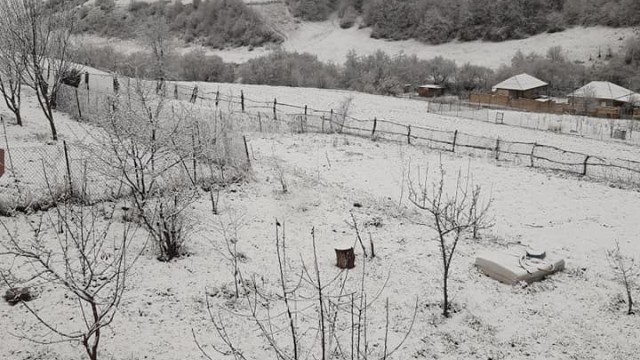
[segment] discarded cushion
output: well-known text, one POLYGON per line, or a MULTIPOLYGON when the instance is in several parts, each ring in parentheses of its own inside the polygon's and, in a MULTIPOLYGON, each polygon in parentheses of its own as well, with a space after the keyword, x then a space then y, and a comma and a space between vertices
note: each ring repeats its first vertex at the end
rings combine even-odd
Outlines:
POLYGON ((536 256, 529 256, 526 250, 511 250, 506 252, 484 252, 477 256, 475 264, 481 272, 494 279, 506 284, 513 285, 522 282, 530 283, 542 280, 545 277, 564 269, 565 263, 563 259, 557 259, 548 257, 543 254, 541 259, 536 251, 536 256))

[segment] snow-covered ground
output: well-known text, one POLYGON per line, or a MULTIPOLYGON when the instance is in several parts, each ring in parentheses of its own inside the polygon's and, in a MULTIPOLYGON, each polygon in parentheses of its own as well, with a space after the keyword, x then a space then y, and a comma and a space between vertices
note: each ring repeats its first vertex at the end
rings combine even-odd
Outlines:
MULTIPOLYGON (((453 262, 451 287, 455 312, 450 320, 440 317, 440 274, 437 245, 431 231, 413 222, 427 218, 401 198, 407 164, 435 169, 442 155, 418 148, 334 135, 248 135, 254 158, 253 182, 223 191, 219 217, 211 214, 208 199, 199 199, 190 211, 197 226, 187 245, 191 256, 168 263, 158 262, 150 249, 139 259, 128 282, 128 290, 113 323, 104 333, 100 356, 109 359, 203 359, 192 337, 192 330, 213 358, 224 360, 209 344, 221 345, 206 311, 205 293, 229 287, 232 276, 226 260, 213 246, 222 241, 210 225, 235 213, 244 215, 244 225, 239 233, 238 249, 247 256, 240 268, 246 278, 256 275, 261 284, 276 292, 277 260, 273 243, 273 220, 286 221, 287 250, 294 268, 310 259, 310 229, 315 226, 320 270, 328 281, 336 274, 334 246, 354 240, 354 233, 345 222, 353 211, 366 233, 371 233, 378 257, 367 261, 367 288, 374 295, 390 275, 380 300, 369 311, 371 343, 384 337, 384 299, 389 298, 391 326, 389 338, 395 341, 406 330, 418 297, 418 311, 412 334, 392 359, 574 359, 633 359, 640 350, 637 316, 626 316, 619 297, 623 290, 614 280, 605 252, 618 239, 626 254, 640 255, 640 244, 633 240, 640 228, 634 214, 640 212, 640 194, 570 178, 565 178, 507 165, 498 166, 484 159, 443 154, 441 158, 448 177, 469 169, 475 182, 494 197, 495 226, 477 241, 465 240, 453 262), (473 264, 476 254, 487 249, 521 249, 519 243, 543 249, 566 260, 567 270, 529 287, 503 285, 480 274, 473 264), (281 168, 289 186, 289 193, 281 194, 277 167, 281 168), (363 224, 374 219, 379 227, 363 224)), ((1 302, 0 357, 8 359, 72 359, 83 357, 83 350, 64 343, 44 346, 11 336, 32 325, 34 320, 23 308, 1 302)), ((269 351, 250 320, 232 314, 246 314, 249 308, 218 295, 209 297, 215 313, 222 313, 229 335, 249 359, 263 359, 269 351)), ((65 327, 82 324, 81 315, 73 310, 74 303, 57 289, 41 287, 42 296, 30 303, 55 323, 65 327)), ((356 270, 348 276, 347 289, 359 284, 362 255, 357 249, 356 270)), ((31 218, 4 219, 21 228, 31 218)), ((141 249, 143 238, 139 236, 135 248, 141 249)))
MULTIPOLYGON (((374 295, 390 275, 380 299, 390 298, 390 339, 397 341, 410 322, 416 297, 419 306, 412 334, 392 359, 524 359, 633 359, 640 350, 637 316, 624 316, 623 289, 615 280, 605 252, 618 240, 625 254, 640 257, 640 243, 633 240, 640 230, 635 214, 640 211, 640 193, 495 161, 487 154, 475 157, 430 151, 426 148, 337 135, 246 132, 253 168, 249 183, 229 187, 221 193, 220 215, 211 215, 209 198, 199 198, 188 211, 194 225, 187 247, 190 256, 168 263, 158 262, 151 247, 143 252, 128 281, 128 290, 112 325, 105 331, 100 356, 109 359, 203 359, 192 337, 192 330, 213 358, 224 360, 209 344, 221 345, 207 313, 205 295, 217 288, 219 295, 208 297, 215 311, 223 314, 230 337, 243 349, 248 359, 263 359, 268 350, 250 320, 232 314, 247 314, 247 306, 221 296, 233 280, 223 253, 215 249, 222 241, 213 224, 241 213, 245 222, 239 233, 238 248, 247 257, 240 266, 245 278, 255 276, 266 289, 277 291, 278 262, 273 243, 274 220, 286 221, 287 250, 294 268, 310 260, 310 229, 315 226, 320 270, 328 280, 336 275, 334 247, 354 240, 354 233, 345 222, 352 211, 375 244, 377 258, 367 261, 367 288, 374 295), (496 224, 477 241, 465 240, 453 262, 451 288, 455 312, 450 320, 440 317, 440 272, 437 243, 432 240, 434 232, 417 224, 427 217, 407 203, 407 173, 426 168, 436 170, 441 160, 449 181, 461 170, 472 174, 473 182, 494 199, 491 212, 496 224), (567 270, 528 287, 502 285, 480 274, 473 264, 476 255, 485 250, 518 250, 527 245, 566 259, 567 270), (288 183, 289 193, 281 193, 281 176, 288 183)), ((338 108, 345 98, 353 97, 351 115, 364 118, 377 117, 447 129, 458 129, 475 134, 555 144, 561 147, 609 156, 632 157, 638 148, 617 142, 606 142, 428 114, 424 102, 341 91, 227 84, 200 84, 200 94, 209 97, 219 89, 223 95, 244 93, 247 99, 304 105, 320 109, 338 108)), ((14 336, 34 324, 34 318, 23 308, 0 302, 1 359, 81 359, 84 350, 65 344, 39 345, 14 336)), ((82 316, 58 287, 38 286, 39 297, 31 303, 58 326, 82 326, 82 316)), ((25 128, 9 125, 6 135, 17 148, 47 143, 48 126, 32 96, 25 94, 25 128)), ((65 114, 55 113, 62 136, 69 141, 83 142, 90 127, 78 124, 65 114)), ((378 301, 369 311, 370 342, 384 338, 385 301, 378 301)), ((22 231, 41 214, 6 219, 9 228, 22 231)), ((363 254, 358 250, 357 266, 347 282, 347 288, 356 288, 363 254)), ((90 89, 108 91, 110 82, 93 75, 90 89)), ((140 232, 134 248, 140 250, 145 239, 140 232)), ((3 118, 12 118, 0 104, 3 118)), ((0 283, 0 294, 7 289, 0 283)))
MULTIPOLYGON (((635 145, 619 141, 583 138, 567 134, 557 134, 546 131, 489 123, 485 121, 473 120, 435 114, 427 112, 427 101, 375 95, 342 90, 332 90, 238 84, 216 83, 197 83, 201 95, 210 98, 215 97, 215 92, 219 90, 221 94, 239 97, 242 89, 247 100, 247 104, 254 105, 249 99, 263 102, 263 106, 270 107, 276 98, 279 103, 301 106, 307 105, 311 108, 326 111, 333 109, 337 111, 347 99, 351 99, 348 115, 364 120, 383 119, 407 125, 415 125, 451 131, 455 130, 472 135, 503 139, 509 141, 534 142, 541 144, 559 147, 568 150, 613 158, 620 158, 640 161, 640 153, 635 145)), ((281 106, 280 111, 300 112, 298 110, 281 106)), ((194 83, 179 83, 186 88, 194 87, 194 83)), ((235 111, 239 110, 239 106, 235 106, 235 111)), ((269 113, 267 108, 262 112, 269 113)))
MULTIPOLYGON (((366 55, 382 50, 392 55, 403 53, 416 56, 422 59, 429 59, 440 56, 453 60, 460 64, 469 63, 496 69, 505 64, 510 64, 513 55, 519 50, 527 54, 532 52, 544 55, 550 47, 561 46, 570 60, 590 63, 590 59, 596 60, 600 50, 604 53, 610 49, 616 53, 634 33, 632 28, 577 27, 553 34, 544 33, 525 39, 500 42, 485 42, 481 41, 465 42, 454 42, 438 45, 431 45, 412 40, 402 41, 390 41, 370 38, 371 28, 359 29, 355 27, 349 29, 341 29, 335 19, 323 22, 304 22, 294 25, 294 30, 287 32, 287 39, 279 46, 268 45, 263 47, 249 49, 245 47, 222 50, 206 49, 208 53, 218 55, 228 62, 241 63, 269 53, 279 47, 289 51, 306 52, 317 56, 323 61, 343 64, 349 51, 354 50, 360 55, 366 55)), ((83 36, 82 41, 99 45, 111 45, 123 52, 138 51, 144 47, 132 41, 116 41, 90 36, 83 36)), ((193 46, 178 45, 177 51, 183 52, 196 47, 193 46)))

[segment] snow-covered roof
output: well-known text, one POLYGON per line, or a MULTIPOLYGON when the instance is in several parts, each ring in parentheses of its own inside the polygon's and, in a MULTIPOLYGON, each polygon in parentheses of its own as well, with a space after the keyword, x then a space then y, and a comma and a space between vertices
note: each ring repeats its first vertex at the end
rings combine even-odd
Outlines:
POLYGON ((640 105, 640 94, 636 93, 633 93, 629 94, 615 100, 629 103, 636 105, 640 105))
POLYGON ((525 73, 523 73, 512 77, 494 86, 492 90, 501 89, 523 91, 529 90, 549 85, 545 82, 525 73))
POLYGON ((590 98, 608 100, 614 100, 624 102, 628 102, 632 101, 635 94, 634 92, 623 87, 606 81, 593 81, 568 95, 569 97, 584 98, 590 98))
POLYGON ((436 89, 443 89, 443 87, 439 85, 431 84, 427 84, 425 85, 420 85, 419 88, 423 88, 436 89))

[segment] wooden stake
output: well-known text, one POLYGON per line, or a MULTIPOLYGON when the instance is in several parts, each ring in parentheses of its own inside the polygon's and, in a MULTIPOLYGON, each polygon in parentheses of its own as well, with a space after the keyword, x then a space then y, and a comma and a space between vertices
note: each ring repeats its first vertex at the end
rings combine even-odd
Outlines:
POLYGON ((273 111, 274 116, 274 120, 277 120, 277 100, 278 99, 274 98, 273 111))
POLYGON ((371 135, 372 138, 376 136, 375 135, 377 124, 377 119, 378 118, 374 117, 373 127, 371 135))
POLYGON ((455 154, 455 149, 457 140, 458 130, 455 130, 454 135, 452 146, 452 152, 454 152, 455 154))
POLYGON ((532 148, 530 156, 530 163, 531 167, 534 167, 534 155, 535 149, 537 145, 535 142, 532 147, 532 148))
POLYGON ((73 196, 73 191, 71 173, 70 162, 66 140, 64 141, 63 142, 63 147, 67 171, 68 182, 69 190, 69 195, 73 196))
POLYGON ((249 149, 248 148, 246 136, 243 136, 243 139, 245 150, 247 161, 248 166, 251 167, 251 162, 249 153, 249 149))
POLYGON ((590 157, 588 154, 585 158, 583 165, 583 171, 582 175, 585 176, 587 175, 588 159, 589 161, 590 157))
POLYGON ((79 119, 82 120, 82 115, 81 108, 79 100, 78 90, 76 87, 75 91, 75 95, 78 111, 79 119))

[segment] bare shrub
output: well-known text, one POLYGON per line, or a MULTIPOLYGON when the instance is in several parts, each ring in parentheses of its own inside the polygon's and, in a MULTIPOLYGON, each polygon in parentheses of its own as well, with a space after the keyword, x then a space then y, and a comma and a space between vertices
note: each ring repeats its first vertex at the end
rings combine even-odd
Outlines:
POLYGON ((617 240, 613 249, 607 251, 607 257, 614 272, 617 280, 623 286, 625 290, 627 301, 627 314, 630 315, 634 314, 632 292, 638 286, 637 281, 638 276, 640 276, 640 269, 638 268, 634 258, 621 252, 620 246, 617 240))
POLYGON ((219 222, 215 228, 224 241, 224 246, 217 241, 210 241, 218 253, 220 253, 229 263, 234 280, 234 291, 235 299, 238 299, 240 294, 239 285, 241 282, 241 277, 239 267, 239 263, 245 259, 246 259, 245 255, 238 250, 239 232, 244 223, 244 218, 241 214, 230 212, 227 220, 219 219, 219 222))
POLYGON ((288 181, 284 169, 278 160, 274 160, 274 171, 276 179, 280 182, 281 190, 283 194, 287 194, 289 192, 288 181))
POLYGON ((156 207, 154 212, 146 211, 142 213, 142 217, 143 223, 151 235, 152 239, 157 246, 159 253, 158 259, 161 261, 169 261, 183 255, 185 250, 184 245, 188 238, 191 227, 193 224, 189 222, 190 217, 187 213, 188 208, 192 202, 192 198, 185 197, 185 194, 176 194, 164 196, 154 201, 156 207))
MULTIPOLYGON (((404 343, 411 332, 417 311, 417 305, 409 324, 397 344, 391 347, 388 334, 390 327, 388 299, 384 306, 386 316, 383 324, 377 323, 372 327, 371 313, 375 302, 386 285, 373 297, 368 297, 365 287, 366 266, 363 260, 361 278, 348 282, 349 271, 342 271, 328 279, 321 271, 316 246, 315 229, 311 233, 313 255, 312 264, 307 264, 302 260, 299 269, 293 270, 286 254, 284 222, 275 221, 275 242, 278 261, 278 279, 274 287, 259 286, 255 277, 250 281, 244 281, 248 295, 243 297, 248 313, 234 316, 234 323, 241 319, 249 319, 256 327, 266 342, 265 346, 279 359, 290 359, 294 360, 310 358, 321 359, 366 359, 370 358, 391 359, 393 355, 404 343), (372 328, 379 330, 375 333, 372 328)), ((236 359, 264 359, 264 349, 253 355, 244 350, 242 345, 232 338, 222 313, 215 311, 207 296, 207 305, 209 316, 215 327, 221 345, 212 345, 213 350, 224 356, 231 356, 236 359)), ((214 359, 198 340, 194 331, 194 340, 204 356, 209 359, 214 359)))
POLYGON ((337 110, 336 116, 332 120, 337 126, 336 132, 342 133, 345 124, 348 117, 349 117, 353 101, 353 96, 349 96, 345 98, 340 104, 337 110))
POLYGON ((466 236, 476 234, 478 230, 484 228, 487 222, 488 212, 492 201, 481 202, 481 189, 479 185, 473 186, 468 172, 464 177, 459 170, 453 189, 448 189, 446 175, 441 161, 440 164, 438 178, 430 184, 429 169, 425 170, 424 175, 419 174, 417 179, 413 179, 408 175, 409 189, 409 201, 419 209, 424 211, 431 217, 432 223, 419 223, 436 231, 443 271, 443 302, 442 307, 444 316, 449 318, 450 304, 449 300, 448 283, 451 264, 459 243, 466 236))

